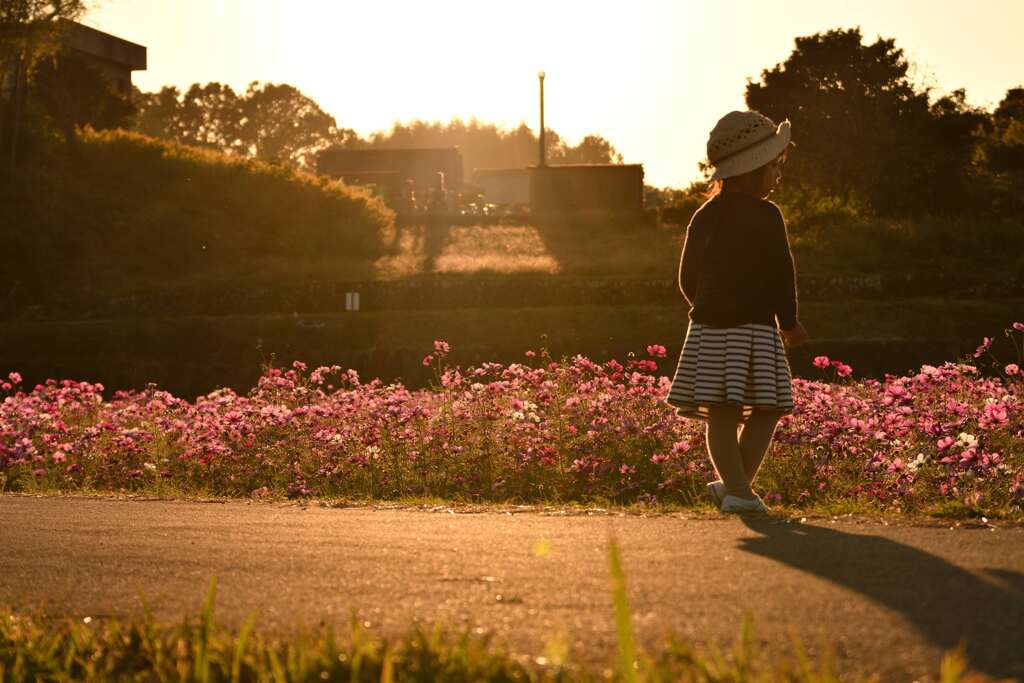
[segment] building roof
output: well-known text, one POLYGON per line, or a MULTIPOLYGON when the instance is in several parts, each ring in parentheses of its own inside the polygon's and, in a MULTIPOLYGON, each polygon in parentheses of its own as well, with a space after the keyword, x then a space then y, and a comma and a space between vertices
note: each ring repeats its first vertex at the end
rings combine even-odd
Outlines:
POLYGON ((527 167, 531 169, 558 170, 622 170, 629 169, 633 170, 638 169, 642 170, 644 164, 547 164, 543 166, 533 165, 527 167))
POLYGON ((140 45, 70 20, 61 20, 65 43, 68 47, 96 58, 133 70, 145 70, 147 66, 147 47, 140 45))

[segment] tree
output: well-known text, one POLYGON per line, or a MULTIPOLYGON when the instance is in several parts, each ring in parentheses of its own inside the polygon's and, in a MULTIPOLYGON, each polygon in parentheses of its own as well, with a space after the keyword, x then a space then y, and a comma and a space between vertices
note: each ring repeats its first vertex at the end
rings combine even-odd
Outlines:
POLYGON ((1008 173, 1017 175, 1018 184, 1015 193, 1019 196, 1024 196, 1024 134, 1024 88, 1018 87, 1009 90, 994 112, 994 127, 986 143, 984 152, 991 169, 999 173, 1008 173))
POLYGON ((993 131, 993 119, 987 111, 966 104, 966 91, 961 88, 936 100, 929 109, 931 117, 927 152, 922 155, 930 181, 924 197, 933 204, 950 208, 966 209, 985 201, 983 195, 988 189, 975 164, 976 150, 993 131))
POLYGON ((902 201, 928 181, 928 164, 921 161, 928 155, 931 139, 928 93, 916 91, 908 77, 909 63, 893 39, 878 38, 873 44, 865 45, 859 28, 835 30, 795 39, 795 48, 785 62, 762 72, 760 82, 747 81, 746 104, 775 120, 791 119, 797 148, 787 165, 787 179, 799 185, 812 186, 847 199, 854 193, 863 193, 878 209, 905 209, 902 201))
MULTIPOLYGON (((458 147, 462 156, 465 174, 468 178, 475 169, 502 168, 519 168, 538 162, 538 139, 524 123, 512 130, 500 128, 493 124, 481 122, 473 118, 468 123, 459 118, 454 118, 447 123, 415 120, 407 124, 395 123, 390 131, 371 135, 368 143, 370 147, 396 148, 458 147)), ((557 143, 549 132, 549 146, 557 143)))
POLYGON ((993 117, 998 124, 1004 124, 1014 120, 1024 122, 1024 87, 1010 88, 993 113, 993 117))
POLYGON ((30 96, 39 101, 54 124, 61 132, 72 151, 76 149, 76 128, 88 125, 96 129, 106 129, 119 128, 129 122, 135 111, 129 99, 115 93, 106 78, 82 57, 68 52, 42 60, 30 85, 30 96))
POLYGON ((329 146, 346 144, 358 137, 353 130, 338 128, 334 117, 323 111, 316 102, 292 86, 285 84, 266 84, 262 86, 253 81, 241 101, 240 139, 253 157, 270 161, 282 161, 308 170, 314 168, 316 152, 329 146))
POLYGON ((979 147, 977 153, 978 164, 989 174, 995 189, 996 199, 993 203, 998 205, 1004 213, 1019 215, 1024 209, 1024 88, 1017 87, 1009 90, 994 111, 992 129, 979 147))
MULTIPOLYGON (((464 167, 467 178, 476 169, 501 168, 522 168, 539 162, 539 139, 525 123, 510 130, 472 119, 467 123, 457 117, 446 123, 415 120, 407 124, 396 123, 389 132, 371 135, 369 146, 393 148, 413 148, 458 146, 463 159, 464 167)), ((568 145, 556 131, 547 129, 545 135, 546 161, 552 164, 585 163, 622 163, 622 156, 609 141, 599 135, 588 135, 575 147, 568 145)))
POLYGON ((75 20, 85 12, 85 0, 0 0, 0 150, 7 150, 11 171, 16 162, 19 133, 27 88, 41 59, 57 55, 61 46, 62 20, 75 20))
POLYGON ((76 20, 85 13, 85 0, 0 0, 0 61, 8 70, 19 66, 26 72, 31 73, 39 61, 60 51, 61 41, 62 20, 76 20))
POLYGON ((622 164, 622 156, 609 141, 599 135, 586 135, 576 147, 570 147, 562 143, 553 151, 550 161, 556 164, 622 164))
POLYGON ((252 158, 283 163, 298 168, 311 169, 313 156, 317 150, 336 144, 349 144, 357 137, 354 131, 338 127, 334 118, 322 110, 317 103, 290 85, 251 83, 243 95, 236 94, 228 85, 212 82, 205 85, 193 84, 183 95, 174 87, 166 87, 155 93, 137 93, 138 113, 134 127, 140 132, 190 145, 207 147, 252 158))

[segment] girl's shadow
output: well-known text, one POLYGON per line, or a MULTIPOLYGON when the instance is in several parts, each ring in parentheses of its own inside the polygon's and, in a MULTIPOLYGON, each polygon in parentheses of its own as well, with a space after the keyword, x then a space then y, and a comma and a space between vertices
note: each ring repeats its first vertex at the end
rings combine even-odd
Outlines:
POLYGON ((933 554, 879 536, 845 533, 836 529, 782 522, 776 519, 743 515, 743 522, 760 537, 741 539, 739 548, 764 556, 851 589, 899 613, 927 639, 944 650, 954 649, 962 637, 966 642, 966 652, 970 667, 991 676, 1010 676, 1024 681, 1024 575, 1014 570, 996 569, 985 571, 1007 584, 1005 588, 985 580, 933 554))

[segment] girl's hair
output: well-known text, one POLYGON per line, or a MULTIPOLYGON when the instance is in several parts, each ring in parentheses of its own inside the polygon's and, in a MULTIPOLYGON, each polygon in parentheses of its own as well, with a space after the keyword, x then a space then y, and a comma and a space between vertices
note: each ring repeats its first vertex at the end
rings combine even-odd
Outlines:
POLYGON ((723 179, 709 181, 708 185, 704 193, 704 198, 708 200, 713 198, 722 192, 726 182, 731 190, 736 190, 751 193, 755 192, 761 185, 762 176, 766 169, 766 164, 743 174, 723 179))
MULTIPOLYGON (((720 194, 727 183, 731 190, 736 190, 753 194, 761 186, 762 176, 770 162, 741 175, 710 181, 703 197, 708 200, 720 194)), ((778 156, 784 161, 788 158, 789 152, 789 146, 778 156)))

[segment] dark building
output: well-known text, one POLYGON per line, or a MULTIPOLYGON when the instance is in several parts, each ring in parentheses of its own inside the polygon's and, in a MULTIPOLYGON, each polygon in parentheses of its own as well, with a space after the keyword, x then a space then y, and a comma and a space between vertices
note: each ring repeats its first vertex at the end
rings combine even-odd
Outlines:
POLYGON ((605 214, 640 213, 643 209, 644 172, 641 164, 576 164, 572 165, 530 166, 530 194, 531 210, 533 214, 556 213, 569 213, 598 216, 605 214))
POLYGON ((114 90, 121 95, 130 96, 132 89, 131 75, 133 70, 145 70, 147 66, 147 51, 145 47, 75 22, 64 20, 62 27, 64 44, 79 55, 84 57, 107 78, 114 90))
POLYGON ((459 190, 463 184, 463 166, 461 154, 457 147, 412 149, 365 148, 359 149, 333 148, 321 151, 317 156, 317 173, 355 184, 371 177, 392 177, 396 173, 399 180, 397 186, 411 179, 420 190, 433 187, 437 181, 437 172, 443 173, 446 187, 459 190))
POLYGON ((530 171, 526 168, 506 168, 504 169, 476 169, 472 176, 471 183, 482 190, 486 201, 498 205, 525 205, 530 203, 530 171))

